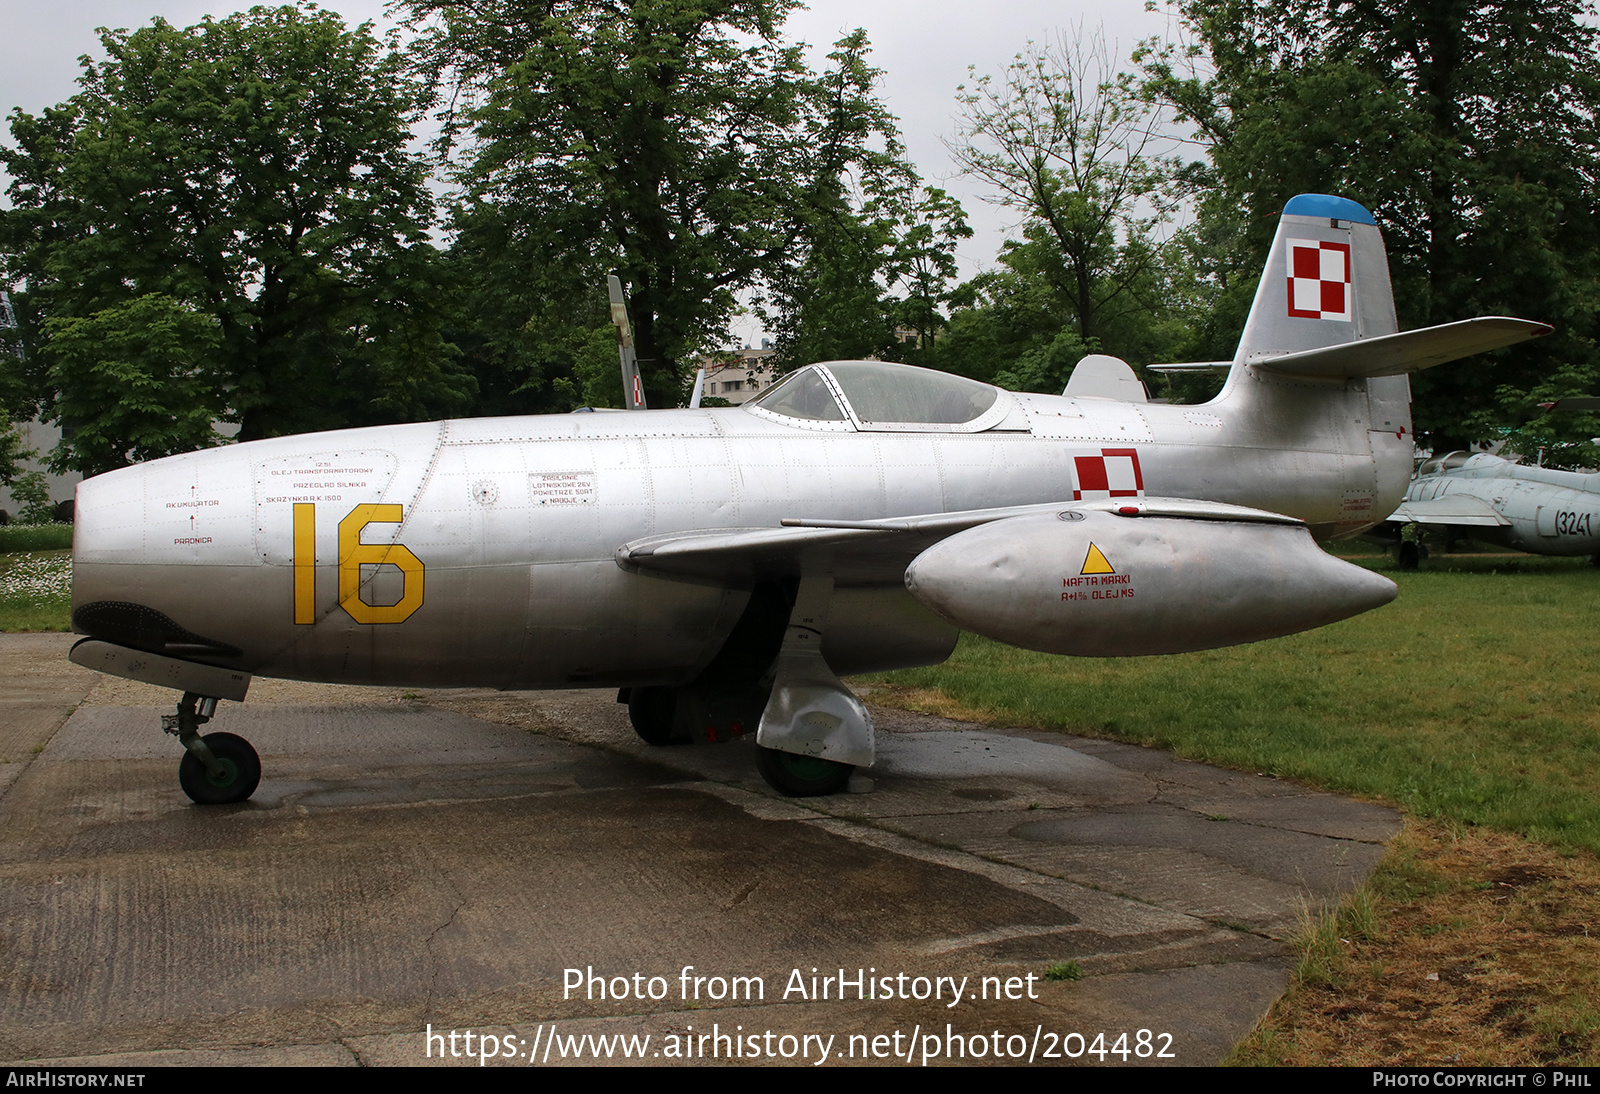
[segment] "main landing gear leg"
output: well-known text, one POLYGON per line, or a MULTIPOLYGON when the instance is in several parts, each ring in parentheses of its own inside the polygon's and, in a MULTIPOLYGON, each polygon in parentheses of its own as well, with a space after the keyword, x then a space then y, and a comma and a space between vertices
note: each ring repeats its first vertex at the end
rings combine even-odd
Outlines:
POLYGON ((247 800, 258 786, 261 772, 259 757, 247 740, 230 733, 220 732, 201 736, 198 731, 200 726, 210 721, 215 712, 218 699, 185 692, 178 704, 176 714, 162 716, 162 730, 177 736, 186 749, 178 771, 180 784, 187 795, 197 804, 225 804, 247 800))
POLYGON ((824 661, 820 646, 833 586, 831 574, 803 576, 776 666, 774 686, 760 721, 757 739, 758 770, 771 787, 788 796, 820 796, 844 790, 855 766, 871 766, 875 753, 874 730, 867 710, 824 661))

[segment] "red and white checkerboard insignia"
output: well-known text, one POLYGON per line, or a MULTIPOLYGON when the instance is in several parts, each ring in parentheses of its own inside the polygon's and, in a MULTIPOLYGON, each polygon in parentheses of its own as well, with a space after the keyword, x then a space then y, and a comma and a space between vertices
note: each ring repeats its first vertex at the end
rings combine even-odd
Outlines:
POLYGON ((1077 485, 1073 492, 1073 500, 1099 499, 1143 496, 1144 486, 1138 456, 1135 449, 1102 449, 1099 455, 1074 457, 1077 485))
POLYGON ((1292 317, 1352 321, 1353 297, 1349 244, 1299 239, 1288 239, 1288 315, 1292 317))

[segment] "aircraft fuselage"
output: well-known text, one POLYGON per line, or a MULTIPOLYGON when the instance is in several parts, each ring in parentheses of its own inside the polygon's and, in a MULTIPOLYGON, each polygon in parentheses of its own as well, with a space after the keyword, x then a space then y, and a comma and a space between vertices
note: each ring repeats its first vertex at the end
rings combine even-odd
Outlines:
POLYGON ((1464 467, 1420 478, 1407 489, 1406 501, 1429 501, 1458 493, 1486 503, 1510 523, 1502 527, 1473 527, 1462 530, 1476 539, 1531 553, 1561 556, 1600 555, 1600 475, 1518 465, 1494 456, 1480 455, 1471 458, 1464 467))
MULTIPOLYGON (((645 537, 693 529, 776 527, 783 518, 869 519, 1115 496, 1197 497, 1270 510, 1306 520, 1320 536, 1357 532, 1391 509, 1404 489, 1411 453, 1403 378, 1341 383, 1314 403, 1295 399, 1297 383, 1240 369, 1222 397, 1201 407, 1001 393, 996 425, 981 431, 874 431, 782 420, 744 408, 480 419, 350 430, 253 442, 178 456, 98 476, 79 486, 73 602, 101 638, 260 675, 356 683, 512 687, 678 684, 692 678, 719 652, 749 600, 749 590, 628 572, 616 564, 615 549, 645 537)), ((824 653, 841 674, 936 662, 948 654, 956 631, 915 602, 898 583, 840 589, 824 653)))

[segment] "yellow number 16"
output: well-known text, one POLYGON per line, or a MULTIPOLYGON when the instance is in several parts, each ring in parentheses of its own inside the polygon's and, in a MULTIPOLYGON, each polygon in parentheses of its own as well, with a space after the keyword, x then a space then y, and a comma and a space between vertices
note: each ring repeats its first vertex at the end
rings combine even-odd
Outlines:
MULTIPOLYGON (((403 523, 402 505, 369 503, 357 505, 339 524, 338 543, 339 584, 339 606, 359 624, 403 623, 424 603, 424 565, 408 548, 399 544, 367 544, 360 541, 363 530, 371 523, 403 523), (362 599, 362 565, 395 565, 403 574, 402 598, 394 605, 372 605, 362 599)), ((294 611, 296 624, 315 624, 315 504, 297 502, 293 507, 293 541, 294 611)))

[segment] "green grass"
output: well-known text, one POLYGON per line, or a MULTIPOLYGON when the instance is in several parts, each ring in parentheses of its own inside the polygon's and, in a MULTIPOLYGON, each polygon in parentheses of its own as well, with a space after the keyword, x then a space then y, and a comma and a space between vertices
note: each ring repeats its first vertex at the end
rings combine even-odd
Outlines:
POLYGON ((0 554, 0 632, 43 631, 70 631, 70 550, 33 550, 20 553, 0 554))
POLYGON ((958 707, 992 721, 1119 739, 1171 749, 1181 756, 1396 802, 1421 815, 1515 832, 1559 846, 1600 848, 1600 574, 1582 560, 1476 556, 1436 556, 1419 572, 1401 573, 1380 557, 1363 560, 1399 582, 1400 598, 1386 608, 1316 631, 1249 646, 1180 656, 1128 659, 1069 659, 1030 653, 966 635, 946 665, 873 678, 904 687, 941 692, 958 707))
POLYGON ((72 544, 72 524, 27 525, 0 525, 0 554, 23 552, 70 549, 72 544))

